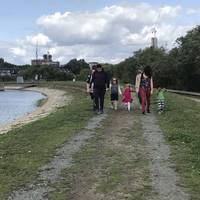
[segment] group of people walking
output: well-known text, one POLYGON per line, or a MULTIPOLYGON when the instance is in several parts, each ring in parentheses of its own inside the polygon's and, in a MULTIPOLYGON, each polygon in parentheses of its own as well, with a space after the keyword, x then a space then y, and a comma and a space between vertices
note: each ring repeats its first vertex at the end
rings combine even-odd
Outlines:
MULTIPOLYGON (((119 95, 122 95, 122 102, 125 107, 129 112, 131 109, 131 105, 134 99, 132 94, 135 91, 138 97, 141 108, 142 114, 150 113, 151 96, 153 93, 153 80, 151 67, 149 66, 144 67, 144 69, 139 70, 135 82, 135 89, 129 83, 125 83, 124 89, 122 90, 118 79, 114 77, 110 81, 107 74, 104 70, 100 64, 98 64, 92 67, 91 74, 88 75, 87 80, 87 91, 90 95, 93 102, 93 108, 98 114, 102 114, 104 111, 104 99, 106 91, 110 90, 111 109, 117 110, 118 108, 119 95)), ((164 107, 164 99, 163 90, 160 88, 158 91, 158 98, 161 98, 161 100, 158 99, 159 110, 162 111, 164 107)))

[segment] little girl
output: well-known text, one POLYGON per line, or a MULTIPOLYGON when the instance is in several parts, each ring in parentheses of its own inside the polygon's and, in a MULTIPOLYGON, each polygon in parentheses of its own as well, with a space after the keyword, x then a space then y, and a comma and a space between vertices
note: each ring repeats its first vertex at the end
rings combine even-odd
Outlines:
POLYGON ((111 93, 111 104, 113 109, 117 110, 119 95, 119 94, 121 95, 122 93, 120 87, 120 86, 117 79, 115 78, 113 78, 110 85, 111 93))
POLYGON ((165 98, 164 94, 165 90, 164 88, 158 87, 157 96, 158 109, 158 113, 161 114, 163 113, 165 105, 165 98))
POLYGON ((132 100, 133 102, 132 94, 133 90, 130 85, 130 84, 127 83, 125 86, 125 88, 123 92, 123 98, 122 102, 127 106, 128 111, 130 111, 132 100))

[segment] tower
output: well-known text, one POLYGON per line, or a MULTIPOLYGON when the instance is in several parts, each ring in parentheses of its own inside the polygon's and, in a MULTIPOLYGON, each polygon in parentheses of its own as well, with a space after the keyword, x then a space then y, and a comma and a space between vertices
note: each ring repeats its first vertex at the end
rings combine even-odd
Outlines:
POLYGON ((152 31, 151 43, 151 47, 156 48, 158 48, 158 40, 156 36, 157 31, 156 28, 153 28, 152 31))
POLYGON ((36 43, 36 60, 38 60, 38 40, 36 43))

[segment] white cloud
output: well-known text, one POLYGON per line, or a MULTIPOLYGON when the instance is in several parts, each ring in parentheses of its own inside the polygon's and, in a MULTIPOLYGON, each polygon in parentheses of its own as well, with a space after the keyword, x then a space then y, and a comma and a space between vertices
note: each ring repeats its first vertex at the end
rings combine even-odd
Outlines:
POLYGON ((180 6, 170 7, 172 6, 164 6, 160 8, 159 9, 160 17, 161 19, 166 17, 167 18, 173 18, 179 15, 182 9, 182 7, 180 6))
POLYGON ((11 52, 15 55, 24 56, 24 60, 31 60, 31 58, 35 57, 35 46, 38 41, 39 47, 39 54, 41 55, 49 49, 54 59, 64 63, 68 62, 71 58, 83 58, 89 61, 109 62, 116 63, 125 58, 132 55, 133 52, 139 49, 150 45, 151 31, 153 27, 156 27, 158 40, 160 45, 169 44, 169 48, 173 46, 174 40, 187 32, 192 26, 178 24, 177 18, 184 14, 182 6, 167 6, 155 7, 146 3, 138 3, 140 4, 125 5, 121 6, 115 5, 103 8, 96 11, 86 12, 68 12, 63 13, 57 12, 51 15, 44 15, 37 19, 37 24, 41 30, 39 34, 26 36, 24 39, 18 40, 16 45, 11 52))
POLYGON ((18 47, 12 47, 14 48, 10 48, 10 50, 14 55, 19 56, 26 56, 26 50, 18 47))
POLYGON ((44 46, 50 43, 51 41, 47 36, 41 33, 36 34, 38 35, 32 36, 34 35, 30 36, 26 36, 24 43, 25 42, 29 44, 34 45, 38 44, 39 45, 44 46))
POLYGON ((142 27, 146 25, 154 24, 161 20, 171 19, 175 17, 179 14, 181 10, 181 6, 170 7, 172 6, 167 6, 156 8, 148 4, 144 3, 130 6, 118 6, 114 5, 95 12, 86 12, 78 13, 66 12, 62 14, 58 12, 52 15, 48 15, 40 17, 37 21, 37 23, 42 29, 47 36, 59 44, 65 45, 72 44, 106 44, 116 42, 124 37, 128 36, 129 32, 139 32, 142 27))

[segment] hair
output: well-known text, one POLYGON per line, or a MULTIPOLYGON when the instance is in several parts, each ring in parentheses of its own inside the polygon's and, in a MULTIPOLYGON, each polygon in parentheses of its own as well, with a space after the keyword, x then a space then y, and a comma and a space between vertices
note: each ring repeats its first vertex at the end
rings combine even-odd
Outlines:
POLYGON ((116 80, 116 84, 118 84, 118 79, 117 78, 112 78, 111 84, 115 83, 114 82, 114 79, 116 80))
POLYGON ((145 66, 143 71, 145 75, 149 77, 150 79, 152 76, 152 70, 150 66, 148 65, 146 66, 145 66))
POLYGON ((126 81, 125 83, 125 87, 128 87, 126 86, 131 87, 130 82, 126 81))
POLYGON ((97 68, 102 68, 102 65, 101 64, 97 64, 96 67, 97 68))
POLYGON ((97 64, 96 67, 96 71, 98 71, 97 68, 101 68, 101 71, 104 72, 104 69, 101 64, 97 64))
POLYGON ((138 65, 137 69, 137 73, 142 73, 143 71, 143 67, 144 69, 143 65, 138 65))
POLYGON ((93 65, 92 68, 92 70, 96 70, 96 65, 93 65))

